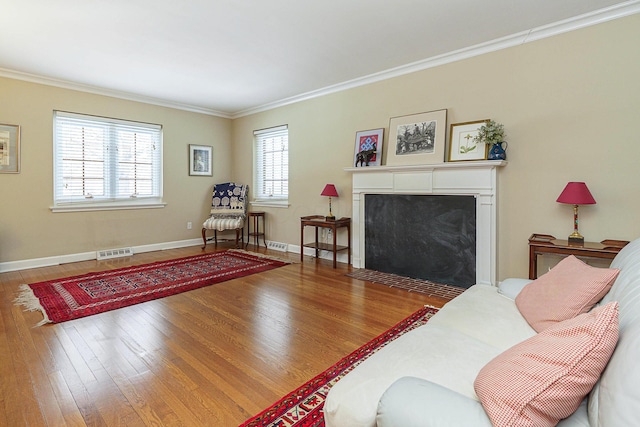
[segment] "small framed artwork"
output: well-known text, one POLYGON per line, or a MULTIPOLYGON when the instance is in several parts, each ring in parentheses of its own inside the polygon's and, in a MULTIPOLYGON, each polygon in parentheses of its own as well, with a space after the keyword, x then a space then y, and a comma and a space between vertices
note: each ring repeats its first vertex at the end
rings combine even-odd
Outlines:
POLYGON ((195 145, 189 144, 189 175, 198 176, 212 176, 212 146, 195 145))
POLYGON ((357 132, 356 135, 354 161, 355 167, 362 166, 379 166, 381 162, 383 142, 383 137, 384 129, 384 128, 357 132))
POLYGON ((488 145, 484 142, 478 143, 473 140, 478 134, 479 128, 490 120, 484 120, 451 124, 448 162, 476 160, 487 160, 488 145))
POLYGON ((0 173, 20 173, 20 126, 16 125, 0 124, 0 173))
POLYGON ((402 165, 435 164, 444 162, 446 130, 446 121, 447 109, 391 118, 390 123, 389 149, 387 155, 387 165, 402 165))

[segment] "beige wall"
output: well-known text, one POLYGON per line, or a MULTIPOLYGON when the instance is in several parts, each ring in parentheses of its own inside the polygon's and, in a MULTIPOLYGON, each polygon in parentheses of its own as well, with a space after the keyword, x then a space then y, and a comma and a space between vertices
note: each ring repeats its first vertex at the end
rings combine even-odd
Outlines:
POLYGON ((202 222, 207 215, 212 182, 231 178, 231 129, 230 120, 64 89, 4 78, 0 78, 0 122, 21 125, 21 172, 17 174, 0 174, 0 263, 79 253, 104 249, 172 242, 198 238, 202 222), (163 125, 164 193, 165 209, 156 209, 53 213, 49 209, 53 202, 52 119, 53 110, 62 110, 159 124, 163 125), (214 177, 188 176, 188 144, 213 145, 214 177), (193 230, 186 230, 187 221, 193 221, 193 230))
POLYGON ((640 222, 635 219, 640 209, 640 137, 636 126, 640 111, 640 54, 637 43, 640 38, 640 14, 584 29, 400 77, 233 120, 234 179, 251 182, 252 131, 265 127, 288 124, 290 133, 290 209, 264 208, 268 214, 268 239, 299 245, 299 216, 326 212, 327 200, 319 195, 325 183, 335 183, 341 196, 333 205, 336 216, 351 216, 351 177, 343 168, 353 166, 355 132, 362 130, 385 127, 385 153, 388 146, 389 117, 447 108, 449 123, 491 118, 506 125, 509 164, 499 172, 498 234, 499 238, 499 280, 512 276, 526 277, 528 270, 527 240, 531 233, 548 233, 564 239, 572 231, 572 207, 554 202, 567 181, 585 181, 599 204, 581 208, 580 230, 590 242, 607 238, 628 240, 640 237, 640 222))
POLYGON ((351 216, 351 176, 343 168, 352 166, 356 131, 385 127, 385 152, 388 147, 389 117, 448 108, 448 123, 491 118, 506 124, 509 164, 499 172, 499 279, 527 275, 527 239, 532 232, 548 233, 564 238, 572 229, 571 207, 554 202, 568 180, 585 180, 599 204, 582 208, 580 228, 587 240, 640 238, 640 223, 635 218, 640 209, 640 139, 636 124, 640 110, 640 48, 640 15, 636 15, 532 43, 236 119, 230 120, 9 79, 0 79, 0 122, 22 125, 22 169, 20 175, 0 174, 0 263, 126 246, 150 245, 198 238, 201 220, 206 216, 211 183, 231 178, 250 183, 252 179, 252 131, 288 123, 290 131, 290 208, 259 208, 268 212, 267 239, 299 246, 299 216, 327 212, 327 199, 319 195, 325 183, 335 183, 342 197, 334 199, 333 210, 337 216, 351 216), (168 205, 164 209, 52 214, 52 111, 56 109, 157 123, 164 125, 164 198, 168 205), (189 143, 214 146, 214 178, 187 176, 187 149, 189 143), (193 221, 194 230, 186 231, 186 221, 193 221))

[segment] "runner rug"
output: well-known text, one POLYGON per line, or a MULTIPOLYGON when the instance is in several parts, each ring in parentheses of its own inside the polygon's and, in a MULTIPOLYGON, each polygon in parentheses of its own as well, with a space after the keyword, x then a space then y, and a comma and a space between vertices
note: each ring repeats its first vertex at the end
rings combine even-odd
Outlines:
POLYGON ((104 312, 168 296, 283 266, 289 262, 239 250, 227 250, 220 252, 210 253, 176 259, 47 281, 21 286, 16 302, 31 311, 40 310, 45 318, 37 325, 61 322, 104 312))
POLYGON ((366 359, 395 339, 407 332, 425 324, 438 310, 437 308, 425 306, 387 331, 353 352, 325 371, 281 399, 273 405, 254 417, 244 422, 240 427, 256 427, 260 426, 281 427, 324 427, 323 405, 328 392, 334 384, 366 359))

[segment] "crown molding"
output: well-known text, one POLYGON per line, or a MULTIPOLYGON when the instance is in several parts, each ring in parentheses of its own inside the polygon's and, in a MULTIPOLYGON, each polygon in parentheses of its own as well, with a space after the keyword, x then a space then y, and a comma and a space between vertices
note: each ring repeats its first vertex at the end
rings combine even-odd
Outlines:
POLYGON ((377 82, 431 68, 531 42, 639 13, 640 9, 640 0, 630 0, 613 6, 546 25, 466 48, 429 58, 312 91, 236 112, 226 112, 183 103, 89 85, 0 68, 0 76, 14 79, 127 100, 230 119, 234 119, 258 113, 303 101, 377 82))
POLYGON ((230 116, 233 119, 269 110, 307 100, 373 83, 458 61, 550 37, 617 19, 640 13, 640 0, 631 0, 613 6, 546 25, 469 47, 390 69, 359 78, 305 93, 234 113, 230 116))
POLYGON ((17 71, 0 68, 0 77, 4 77, 39 84, 73 90, 126 100, 144 103, 158 106, 181 110, 198 113, 226 118, 232 118, 229 113, 178 102, 146 96, 128 92, 120 91, 79 83, 43 76, 17 71))

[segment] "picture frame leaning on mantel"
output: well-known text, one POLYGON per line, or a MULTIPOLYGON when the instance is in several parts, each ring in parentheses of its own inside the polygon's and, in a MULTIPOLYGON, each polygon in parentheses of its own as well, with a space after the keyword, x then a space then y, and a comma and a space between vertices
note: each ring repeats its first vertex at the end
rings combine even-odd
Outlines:
POLYGON ((354 160, 354 167, 363 166, 380 166, 382 163, 382 152, 383 144, 384 128, 370 130, 358 131, 356 134, 354 160))
POLYGON ((389 145, 386 158, 386 165, 411 165, 444 163, 445 155, 446 123, 447 109, 391 118, 389 128, 389 145))
POLYGON ((448 157, 447 162, 465 161, 486 160, 488 155, 488 145, 483 142, 477 143, 473 140, 478 134, 480 127, 488 123, 489 119, 450 124, 450 129, 448 157))

